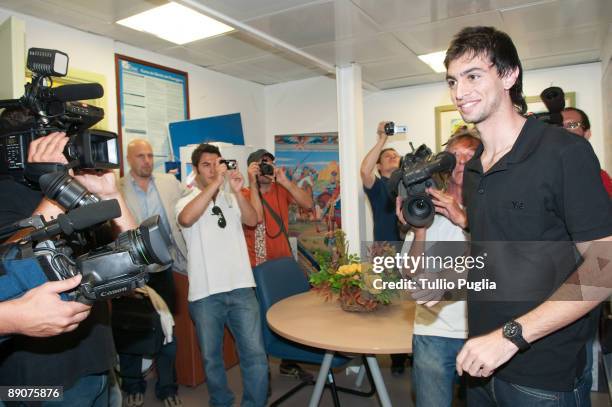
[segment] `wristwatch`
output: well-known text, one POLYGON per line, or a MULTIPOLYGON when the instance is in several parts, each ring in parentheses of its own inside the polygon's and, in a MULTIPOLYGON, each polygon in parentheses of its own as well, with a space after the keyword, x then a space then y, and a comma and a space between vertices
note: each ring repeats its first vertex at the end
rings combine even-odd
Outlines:
POLYGON ((521 324, 516 321, 512 320, 503 325, 502 331, 504 338, 508 339, 518 347, 519 351, 525 351, 529 349, 531 345, 526 341, 522 335, 522 328, 521 324))

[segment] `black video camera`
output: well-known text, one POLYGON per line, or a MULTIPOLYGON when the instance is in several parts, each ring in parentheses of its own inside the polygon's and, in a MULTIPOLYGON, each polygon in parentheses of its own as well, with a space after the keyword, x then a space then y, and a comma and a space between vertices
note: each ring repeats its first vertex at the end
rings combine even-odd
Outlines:
POLYGON ((389 191, 393 200, 399 195, 403 200, 401 209, 405 220, 410 224, 416 227, 424 227, 430 225, 435 214, 435 206, 426 191, 427 188, 441 188, 441 183, 433 178, 436 174, 453 171, 456 161, 455 156, 447 152, 441 152, 434 156, 429 148, 424 143, 417 150, 407 154, 402 159, 399 168, 393 172, 389 180, 389 191))
POLYGON ((60 51, 36 48, 32 48, 28 50, 27 67, 33 73, 31 83, 26 83, 24 95, 20 99, 0 100, 0 108, 6 108, 2 115, 5 120, 0 130, 0 174, 11 174, 18 182, 27 179, 26 162, 29 143, 36 138, 57 131, 66 132, 69 137, 64 153, 71 168, 84 169, 118 169, 120 164, 120 152, 116 134, 108 131, 88 129, 104 118, 104 110, 100 108, 75 101, 101 98, 103 94, 103 87, 96 83, 77 84, 52 87, 52 76, 61 77, 67 75, 68 55, 60 51), (9 118, 14 111, 21 112, 22 118, 17 122, 9 118))
POLYGON ((122 233, 112 242, 76 256, 74 252, 82 250, 85 234, 105 222, 121 215, 121 210, 117 200, 107 200, 86 205, 60 215, 53 221, 45 222, 40 215, 20 221, 22 227, 32 226, 36 229, 19 242, 0 246, 0 253, 3 264, 15 265, 14 270, 4 267, 8 272, 3 277, 3 283, 0 288, 0 302, 19 296, 30 289, 48 280, 61 280, 73 277, 79 272, 83 277, 78 289, 68 294, 63 294, 64 299, 90 303, 120 296, 145 285, 148 280, 147 266, 154 264, 169 266, 172 261, 168 248, 169 238, 159 223, 159 215, 148 218, 136 228, 122 233), (27 261, 36 258, 44 271, 44 275, 31 269, 19 271, 19 260, 27 261), (60 234, 62 238, 51 240, 60 234))
POLYGON ((544 89, 540 95, 540 97, 549 112, 540 112, 534 114, 536 118, 549 124, 557 126, 563 126, 563 118, 561 113, 565 107, 565 95, 563 90, 559 87, 551 87, 544 89))

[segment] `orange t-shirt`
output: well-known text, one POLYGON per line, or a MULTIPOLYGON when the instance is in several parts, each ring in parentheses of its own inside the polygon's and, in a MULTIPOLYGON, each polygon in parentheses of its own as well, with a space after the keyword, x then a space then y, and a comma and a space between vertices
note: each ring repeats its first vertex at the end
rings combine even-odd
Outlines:
MULTIPOLYGON (((277 223, 270 213, 266 205, 263 205, 264 211, 264 220, 266 228, 266 259, 270 260, 282 257, 292 256, 291 250, 285 237, 277 223)), ((286 230, 289 231, 288 220, 289 212, 288 207, 293 201, 291 196, 287 190, 274 182, 269 191, 262 195, 264 200, 268 203, 281 218, 286 230)), ((255 227, 250 227, 243 225, 251 266, 255 267, 256 263, 255 248, 255 227)), ((242 193, 246 198, 250 200, 250 188, 243 188, 242 193)))

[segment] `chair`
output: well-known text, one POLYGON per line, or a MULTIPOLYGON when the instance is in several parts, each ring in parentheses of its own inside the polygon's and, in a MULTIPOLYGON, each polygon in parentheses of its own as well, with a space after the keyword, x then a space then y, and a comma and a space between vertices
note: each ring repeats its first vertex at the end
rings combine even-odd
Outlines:
MULTIPOLYGON (((320 349, 309 347, 293 342, 278 335, 271 331, 267 324, 266 315, 269 308, 277 302, 285 298, 298 294, 309 291, 310 287, 305 275, 296 261, 290 257, 285 257, 265 262, 254 268, 253 272, 256 284, 256 291, 259 304, 262 323, 263 338, 267 354, 277 358, 312 364, 321 364, 324 356, 324 351, 320 349)), ((376 393, 367 363, 364 363, 370 384, 370 392, 363 392, 336 386, 332 370, 329 371, 326 387, 331 390, 335 407, 339 405, 339 401, 337 391, 341 391, 364 397, 369 397, 376 393)), ((271 404, 271 406, 277 406, 304 387, 315 384, 313 380, 308 380, 300 383, 271 404)), ((331 368, 339 367, 349 362, 349 358, 335 355, 332 361, 331 368)))

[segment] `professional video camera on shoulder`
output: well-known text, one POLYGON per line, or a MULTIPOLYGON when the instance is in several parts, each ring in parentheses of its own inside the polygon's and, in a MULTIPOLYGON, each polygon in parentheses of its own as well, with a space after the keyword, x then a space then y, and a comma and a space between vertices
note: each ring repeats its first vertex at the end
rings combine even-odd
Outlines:
POLYGON ((88 129, 104 118, 104 110, 78 101, 103 97, 103 87, 96 83, 72 84, 52 88, 52 77, 64 77, 68 72, 68 55, 60 51, 40 48, 32 48, 28 50, 27 67, 32 73, 32 82, 25 85, 25 93, 20 99, 0 100, 0 108, 11 109, 26 109, 31 116, 30 120, 12 127, 0 129, 0 173, 9 174, 21 181, 28 177, 26 165, 27 152, 30 141, 36 138, 57 131, 66 132, 70 138, 64 151, 70 168, 85 169, 114 169, 119 168, 120 153, 116 134, 108 131, 88 129))
POLYGON ((402 159, 399 168, 393 172, 389 180, 389 191, 394 201, 398 195, 403 199, 401 210, 406 221, 416 227, 424 227, 430 225, 435 214, 435 206, 426 191, 427 188, 442 188, 440 180, 435 178, 441 173, 450 172, 454 169, 456 162, 455 155, 444 151, 434 156, 429 148, 424 143, 417 150, 407 154, 402 159))

